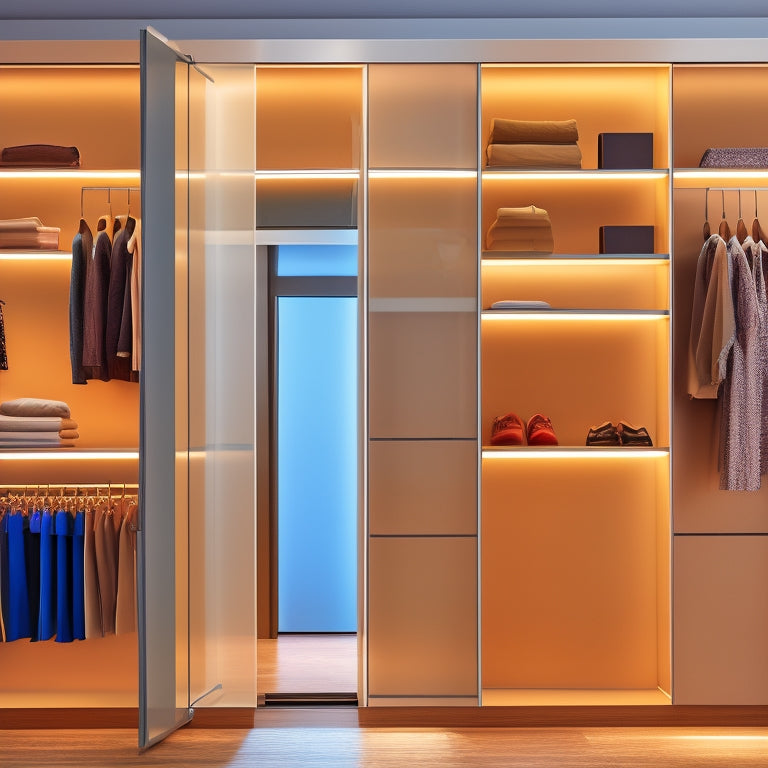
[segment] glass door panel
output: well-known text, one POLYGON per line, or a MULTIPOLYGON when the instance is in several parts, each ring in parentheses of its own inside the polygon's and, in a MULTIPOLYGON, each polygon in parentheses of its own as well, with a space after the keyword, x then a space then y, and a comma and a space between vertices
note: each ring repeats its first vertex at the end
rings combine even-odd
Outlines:
POLYGON ((150 30, 141 30, 143 293, 143 322, 152 333, 144 333, 141 396, 140 475, 140 528, 137 537, 139 616, 139 748, 150 747, 191 718, 189 705, 188 520, 189 429, 188 424, 188 202, 189 198, 188 147, 188 115, 190 66, 150 30))

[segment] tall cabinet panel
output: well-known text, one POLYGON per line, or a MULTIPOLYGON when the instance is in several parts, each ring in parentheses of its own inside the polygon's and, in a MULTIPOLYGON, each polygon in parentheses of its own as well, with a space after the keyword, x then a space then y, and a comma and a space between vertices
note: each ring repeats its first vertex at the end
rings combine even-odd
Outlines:
MULTIPOLYGON (((765 577, 765 544, 768 539, 768 484, 759 471, 747 485, 736 475, 724 478, 720 473, 723 466, 752 467, 765 462, 760 436, 759 401, 763 395, 758 370, 748 368, 746 377, 734 378, 734 360, 745 348, 745 335, 757 330, 749 308, 766 298, 758 280, 750 292, 731 284, 736 313, 736 343, 722 352, 729 363, 724 381, 712 391, 691 398, 689 385, 691 334, 697 339, 703 326, 693 318, 699 265, 704 266, 705 221, 713 235, 722 237, 731 277, 739 248, 725 227, 746 252, 750 251, 747 235, 756 243, 764 242, 765 216, 768 204, 765 134, 760 127, 768 116, 768 69, 763 65, 677 65, 673 68, 674 202, 674 434, 673 473, 675 622, 674 627, 674 702, 684 704, 768 704, 765 631, 768 584, 765 577), (732 103, 750 103, 754 120, 711 120, 712 94, 727 88, 732 103), (747 422, 735 422, 748 392, 760 393, 747 422), (737 424, 736 440, 724 441, 731 424, 737 424), (726 393, 733 382, 737 386, 733 395, 726 393)), ((747 269, 756 275, 753 251, 747 269)), ((765 346, 765 340, 758 331, 755 342, 765 346)), ((761 264, 765 264, 766 252, 762 247, 761 264)))
POLYGON ((477 68, 472 65, 376 65, 368 67, 369 104, 367 287, 368 317, 368 459, 369 471, 367 673, 369 705, 477 703, 477 315, 477 173, 476 136, 477 68), (417 470, 424 502, 416 505, 402 499, 414 483, 417 470), (440 486, 450 470, 451 495, 440 486))
POLYGON ((482 459, 482 700, 485 705, 535 704, 670 703, 669 460, 669 68, 664 66, 485 66, 481 69, 482 239, 481 397, 482 459), (588 439, 590 429, 603 426, 602 439, 588 439), (534 430, 537 415, 544 418, 544 430, 534 430), (644 427, 642 441, 631 436, 644 427))

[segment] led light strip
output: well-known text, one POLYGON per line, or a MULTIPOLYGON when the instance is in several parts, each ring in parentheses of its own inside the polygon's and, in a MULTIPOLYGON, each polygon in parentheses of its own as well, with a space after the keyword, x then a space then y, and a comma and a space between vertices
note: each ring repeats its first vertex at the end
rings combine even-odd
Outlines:
POLYGON ((607 313, 609 312, 573 311, 543 310, 536 311, 511 311, 491 310, 483 312, 482 317, 483 321, 541 320, 550 321, 576 320, 603 321, 657 321, 661 319, 668 319, 669 314, 665 312, 634 313, 630 311, 607 313))
POLYGON ((665 258, 611 258, 586 257, 563 258, 552 257, 530 258, 500 258, 484 256, 482 262, 483 268, 522 266, 529 267, 546 267, 551 266, 556 267, 579 266, 590 267, 619 266, 623 268, 629 266, 668 266, 670 262, 665 258))
POLYGON ((0 171, 0 179, 6 178, 17 179, 63 179, 78 180, 85 179, 136 180, 140 179, 140 171, 91 171, 76 169, 58 171, 50 170, 0 171))
POLYGON ((139 460, 139 451, 96 451, 92 452, 84 451, 70 451, 66 449, 57 449, 49 451, 10 451, 0 450, 0 461, 53 461, 82 460, 139 460))
POLYGON ((497 179, 510 180, 617 180, 656 180, 668 178, 668 171, 629 171, 625 172, 603 171, 583 171, 579 170, 556 172, 558 171, 495 171, 487 169, 483 172, 483 180, 497 179))
POLYGON ((370 170, 368 176, 373 179, 477 179, 477 172, 473 170, 444 170, 436 169, 404 170, 385 170, 370 170))
POLYGON ((324 179, 328 180, 341 179, 358 180, 360 177, 360 171, 352 169, 340 169, 338 170, 295 170, 255 171, 253 174, 256 180, 307 180, 324 179))
POLYGON ((550 460, 563 459, 597 459, 630 458, 634 459, 643 457, 650 458, 668 457, 668 451, 657 449, 634 449, 630 448, 600 449, 585 448, 581 449, 529 449, 522 448, 506 450, 502 449, 488 450, 482 450, 482 459, 546 459, 550 460))

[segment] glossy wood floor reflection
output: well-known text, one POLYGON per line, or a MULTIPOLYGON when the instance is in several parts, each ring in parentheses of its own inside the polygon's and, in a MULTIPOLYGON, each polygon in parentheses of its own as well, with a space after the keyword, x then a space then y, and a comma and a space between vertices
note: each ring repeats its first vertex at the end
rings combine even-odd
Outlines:
POLYGON ((258 682, 258 693, 304 693, 357 692, 357 636, 353 634, 310 634, 294 635, 286 634, 274 639, 260 639, 257 646, 258 682))
POLYGON ((0 764, 5 768, 79 768, 98 767, 182 766, 186 768, 253 767, 264 768, 319 767, 340 768, 401 768, 408 765, 423 768, 561 768, 709 768, 717 766, 768 766, 768 729, 682 729, 678 728, 548 729, 367 729, 355 727, 304 727, 285 726, 242 730, 183 729, 171 735, 168 739, 140 756, 136 750, 136 731, 129 729, 114 731, 0 731, 0 764))

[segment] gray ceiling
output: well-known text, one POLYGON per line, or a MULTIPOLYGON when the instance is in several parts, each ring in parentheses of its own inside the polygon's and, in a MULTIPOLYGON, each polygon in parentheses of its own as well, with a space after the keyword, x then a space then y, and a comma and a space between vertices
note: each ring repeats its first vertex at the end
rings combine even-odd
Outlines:
POLYGON ((10 20, 79 19, 287 19, 466 18, 675 18, 698 17, 703 18, 768 17, 767 0, 636 0, 632 3, 625 0, 133 0, 126 2, 103 0, 3 0, 0 4, 0 19, 10 20))

